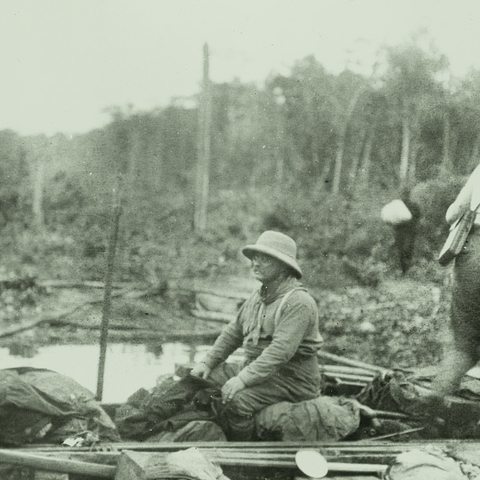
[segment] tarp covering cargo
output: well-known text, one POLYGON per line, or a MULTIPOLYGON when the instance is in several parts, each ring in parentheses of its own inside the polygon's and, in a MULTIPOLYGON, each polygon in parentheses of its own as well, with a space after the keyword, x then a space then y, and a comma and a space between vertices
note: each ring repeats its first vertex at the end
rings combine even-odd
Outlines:
POLYGON ((282 402, 265 408, 256 416, 257 432, 261 440, 304 441, 335 441, 343 439, 357 430, 360 423, 360 411, 356 402, 342 397, 335 397, 321 396, 315 399, 297 403, 282 402))
POLYGON ((211 383, 202 379, 188 375, 180 380, 176 380, 172 377, 167 377, 154 388, 150 392, 141 388, 128 399, 126 404, 118 408, 115 415, 115 422, 121 437, 139 441, 144 441, 153 438, 159 439, 162 433, 170 433, 175 432, 186 426, 189 422, 214 420, 215 416, 210 407, 211 397, 219 395, 219 389, 214 387, 211 383))
POLYGON ((90 438, 101 440, 116 441, 120 439, 114 424, 105 412, 95 400, 93 394, 70 378, 50 370, 24 367, 20 368, 0 370, 0 445, 18 445, 27 443, 44 442, 58 443, 68 438, 83 435, 90 434, 90 438))
MULTIPOLYGON (((207 381, 191 376, 186 376, 180 380, 166 379, 150 392, 143 390, 137 392, 122 406, 116 412, 115 421, 122 437, 140 441, 183 441, 192 440, 221 441, 225 439, 221 429, 215 428, 215 424, 222 428, 226 428, 221 412, 222 408, 220 390, 207 381)), ((357 402, 348 399, 322 396, 316 399, 295 404, 286 402, 279 403, 266 408, 256 415, 257 436, 262 440, 341 440, 356 430, 360 422, 360 414, 357 402)))

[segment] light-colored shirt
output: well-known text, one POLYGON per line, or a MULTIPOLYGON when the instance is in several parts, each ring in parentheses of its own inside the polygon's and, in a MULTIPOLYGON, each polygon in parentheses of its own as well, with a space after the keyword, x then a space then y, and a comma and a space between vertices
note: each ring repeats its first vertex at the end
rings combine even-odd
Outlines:
POLYGON ((223 361, 240 346, 244 347, 246 364, 237 376, 248 386, 254 385, 275 374, 281 367, 286 365, 291 361, 297 361, 303 357, 310 358, 317 353, 323 341, 319 331, 318 311, 314 300, 295 278, 289 278, 274 291, 265 296, 265 292, 261 289, 255 292, 242 306, 236 318, 225 327, 204 361, 211 369, 223 361), (277 311, 285 294, 295 288, 282 307, 281 314, 277 316, 277 311))
MULTIPOLYGON (((465 212, 470 208, 473 210, 477 208, 480 203, 480 165, 475 168, 455 200, 449 207, 446 213, 446 220, 448 224, 452 224, 465 212)), ((477 216, 475 222, 476 225, 480 225, 480 212, 477 211, 477 216)))

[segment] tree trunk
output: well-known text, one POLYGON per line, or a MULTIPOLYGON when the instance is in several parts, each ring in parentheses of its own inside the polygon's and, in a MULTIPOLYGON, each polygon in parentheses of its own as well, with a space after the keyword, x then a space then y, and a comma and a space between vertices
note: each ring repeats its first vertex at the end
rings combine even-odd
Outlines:
POLYGON ((417 139, 416 141, 411 141, 409 167, 407 175, 406 183, 405 185, 409 187, 416 184, 416 179, 417 154, 420 145, 417 139))
POLYGON ((357 146, 356 151, 353 157, 351 167, 350 165, 349 180, 349 190, 354 192, 357 181, 357 178, 360 161, 360 158, 362 154, 362 150, 365 142, 366 133, 366 129, 363 129, 357 146))
POLYGON ((209 54, 208 45, 204 44, 204 51, 203 74, 203 89, 200 108, 199 109, 199 135, 197 160, 196 197, 194 219, 194 228, 197 233, 205 230, 207 223, 207 210, 209 190, 209 174, 210 152, 211 109, 211 86, 209 76, 209 54))
POLYGON ((341 176, 342 170, 343 158, 345 147, 347 128, 355 107, 364 88, 358 88, 350 100, 346 113, 340 126, 338 139, 336 156, 332 191, 333 194, 338 194, 340 189, 341 176))
POLYGON ((358 176, 357 189, 360 190, 364 188, 368 187, 371 163, 371 153, 373 145, 374 132, 374 128, 370 128, 366 135, 363 149, 362 160, 358 176))
POLYGON ((410 146, 411 136, 410 127, 406 116, 403 117, 402 124, 402 144, 399 175, 400 181, 400 187, 402 188, 406 187, 409 167, 410 146))
POLYGON ((33 193, 33 203, 32 207, 33 209, 34 223, 37 229, 43 229, 44 225, 44 217, 43 202, 44 186, 45 164, 45 158, 44 154, 41 154, 36 158, 34 178, 33 193))
POLYGON ((334 175, 333 180, 332 193, 336 195, 339 193, 341 177, 344 150, 345 146, 346 129, 346 125, 343 125, 340 132, 335 159, 334 175))
POLYGON ((328 180, 332 165, 332 157, 329 157, 325 163, 322 170, 321 174, 318 180, 317 186, 317 190, 322 191, 324 188, 328 180))
POLYGON ((275 149, 276 153, 276 184, 277 192, 281 192, 283 188, 284 174, 285 152, 283 134, 284 136, 284 132, 281 126, 281 120, 279 120, 279 124, 277 132, 277 148, 275 149))
POLYGON ((443 142, 442 151, 442 157, 441 170, 442 174, 450 173, 452 171, 452 167, 450 155, 451 131, 451 127, 448 112, 446 112, 444 116, 443 142))
POLYGON ((139 171, 139 158, 141 154, 141 135, 140 130, 138 125, 130 131, 130 137, 128 157, 129 164, 128 179, 128 189, 127 200, 130 204, 135 201, 135 195, 138 190, 137 180, 139 171))

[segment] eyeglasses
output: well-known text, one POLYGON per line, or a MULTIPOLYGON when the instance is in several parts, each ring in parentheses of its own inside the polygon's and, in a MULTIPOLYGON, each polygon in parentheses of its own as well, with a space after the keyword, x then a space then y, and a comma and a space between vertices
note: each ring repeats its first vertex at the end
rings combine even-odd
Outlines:
POLYGON ((251 256, 252 266, 254 263, 260 265, 267 266, 271 265, 274 261, 275 260, 271 257, 267 255, 259 254, 255 254, 251 256))

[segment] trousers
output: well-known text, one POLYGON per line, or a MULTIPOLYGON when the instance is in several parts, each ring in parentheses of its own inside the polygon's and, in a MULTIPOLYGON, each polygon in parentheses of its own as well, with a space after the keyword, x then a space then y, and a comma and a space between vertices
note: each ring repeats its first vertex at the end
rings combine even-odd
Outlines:
POLYGON ((450 311, 450 326, 452 334, 452 340, 451 345, 441 364, 440 372, 434 380, 432 386, 435 391, 443 395, 455 394, 459 387, 464 374, 480 360, 480 230, 480 226, 474 226, 461 253, 454 260, 452 292, 450 311))
MULTIPOLYGON (((250 386, 236 393, 230 402, 223 407, 222 413, 228 425, 227 438, 232 441, 250 441, 256 438, 255 420, 254 415, 267 406, 284 401, 294 403, 315 398, 319 395, 319 381, 311 384, 300 383, 296 378, 278 373, 256 385, 250 386)), ((208 378, 220 388, 224 385, 227 380, 237 375, 245 364, 223 362, 213 369, 208 378)), ((301 361, 311 363, 314 370, 318 373, 318 361, 315 356, 301 361)))

